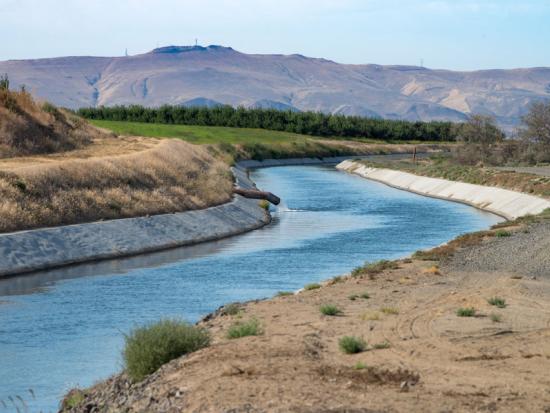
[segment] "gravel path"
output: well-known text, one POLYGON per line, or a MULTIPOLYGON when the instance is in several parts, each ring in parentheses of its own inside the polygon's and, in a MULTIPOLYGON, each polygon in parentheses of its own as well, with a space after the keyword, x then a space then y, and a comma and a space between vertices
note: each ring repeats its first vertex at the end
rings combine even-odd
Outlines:
POLYGON ((470 271, 475 272, 494 271, 510 273, 516 273, 523 276, 546 277, 550 278, 550 221, 531 225, 524 230, 520 230, 509 237, 498 237, 478 247, 465 249, 457 253, 450 262, 445 265, 450 269, 457 271, 470 271))

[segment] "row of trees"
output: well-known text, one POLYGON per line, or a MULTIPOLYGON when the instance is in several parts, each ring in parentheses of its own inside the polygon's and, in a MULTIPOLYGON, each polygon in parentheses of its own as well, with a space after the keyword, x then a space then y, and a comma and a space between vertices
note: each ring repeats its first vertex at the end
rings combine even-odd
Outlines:
POLYGON ((79 115, 89 119, 189 125, 237 127, 242 128, 257 128, 318 136, 326 136, 347 138, 352 137, 361 137, 375 139, 400 141, 407 140, 432 141, 454 141, 456 137, 456 129, 451 122, 412 122, 408 121, 325 114, 317 112, 305 112, 283 111, 272 109, 249 109, 241 107, 235 108, 231 106, 201 107, 163 106, 156 108, 148 108, 138 105, 109 107, 83 108, 78 110, 79 115))
POLYGON ((537 102, 531 105, 528 112, 522 119, 522 124, 517 132, 517 136, 513 139, 505 139, 505 135, 497 126, 493 117, 479 115, 473 115, 462 125, 457 130, 457 141, 463 143, 455 148, 453 152, 455 159, 460 163, 474 165, 472 164, 485 163, 495 165, 525 163, 529 164, 546 163, 550 162, 550 101, 545 102, 537 102))

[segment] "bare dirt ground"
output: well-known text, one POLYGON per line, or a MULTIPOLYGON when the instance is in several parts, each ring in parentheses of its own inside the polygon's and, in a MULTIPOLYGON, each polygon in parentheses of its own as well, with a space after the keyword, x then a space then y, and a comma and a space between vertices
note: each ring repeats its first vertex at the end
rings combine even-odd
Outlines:
MULTIPOLYGON (((397 268, 374 275, 336 279, 321 288, 292 295, 244 304, 239 314, 230 316, 221 311, 201 323, 210 329, 215 339, 211 347, 172 361, 141 383, 131 385, 122 373, 88 390, 84 401, 74 411, 197 412, 550 412, 550 268, 546 268, 546 275, 534 277, 507 265, 484 267, 485 254, 496 246, 502 255, 513 254, 520 237, 525 249, 539 238, 523 236, 530 227, 519 227, 511 237, 486 237, 481 246, 466 247, 438 268, 433 261, 401 260, 397 268), (225 337, 231 323, 252 318, 259 320, 263 329, 263 335, 230 340, 225 337), (353 355, 343 354, 337 341, 344 336, 363 337, 369 343, 369 350, 353 355), (338 316, 324 316, 318 308, 327 303, 337 305, 343 312, 338 316), (490 305, 487 300, 495 295, 506 300, 505 309, 490 305), (475 317, 458 317, 457 309, 475 307, 475 317), (348 298, 367 292, 370 298, 348 298), (462 265, 465 254, 470 258, 467 268, 462 265), (474 270, 476 259, 481 270, 474 270)), ((550 238, 549 226, 544 226, 545 240, 550 238)))

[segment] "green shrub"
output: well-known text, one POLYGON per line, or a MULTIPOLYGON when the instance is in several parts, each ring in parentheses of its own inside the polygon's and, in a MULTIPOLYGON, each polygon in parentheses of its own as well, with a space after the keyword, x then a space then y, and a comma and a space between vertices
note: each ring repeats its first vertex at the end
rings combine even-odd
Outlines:
POLYGON ((351 294, 353 295, 348 296, 348 299, 352 301, 355 301, 358 297, 359 299, 359 295, 355 294, 351 294))
POLYGON ((513 234, 509 231, 501 229, 497 230, 495 233, 496 238, 497 237, 508 237, 512 235, 513 234))
POLYGON ((502 318, 501 315, 493 313, 489 315, 491 316, 490 317, 491 321, 497 323, 501 322, 502 318))
POLYGON ((123 357, 125 369, 131 380, 135 382, 140 381, 166 363, 173 359, 208 346, 210 342, 210 335, 206 330, 177 319, 166 319, 135 329, 125 336, 125 346, 123 352, 123 357))
POLYGON ((295 294, 294 293, 289 291, 280 291, 277 293, 277 297, 291 296, 295 294))
POLYGON ((391 347, 391 345, 387 340, 381 343, 374 344, 372 347, 374 349, 387 349, 391 347))
POLYGON ((225 305, 222 310, 222 314, 225 315, 230 315, 230 316, 239 314, 241 310, 241 305, 237 303, 231 303, 226 305, 225 305))
POLYGON ((365 363, 361 362, 357 362, 354 367, 354 369, 358 370, 362 370, 367 368, 367 365, 365 363))
POLYGON ((473 317, 476 315, 476 311, 475 308, 471 307, 467 308, 460 308, 456 311, 456 315, 460 317, 473 317))
POLYGON ((393 307, 384 307, 380 309, 381 312, 387 315, 395 315, 399 314, 399 310, 393 307))
POLYGON ((253 318, 245 322, 237 322, 230 326, 227 333, 227 338, 234 339, 249 336, 256 336, 262 334, 261 326, 258 320, 253 318))
POLYGON ((365 265, 356 268, 350 273, 354 277, 358 277, 364 275, 373 276, 378 274, 386 270, 399 268, 398 263, 394 261, 385 260, 381 260, 373 263, 365 263, 365 265))
POLYGON ((7 73, 1 76, 0 77, 0 90, 3 90, 8 91, 10 86, 10 82, 7 73))
POLYGON ((334 284, 339 283, 344 281, 344 278, 341 276, 336 276, 331 279, 331 283, 334 284))
POLYGON ((487 300, 489 304, 495 306, 499 308, 505 308, 507 305, 505 301, 505 299, 498 297, 494 296, 496 297, 491 297, 491 298, 487 300))
POLYGON ((342 312, 337 306, 330 304, 325 304, 327 305, 322 305, 320 308, 320 312, 324 315, 331 316, 335 316, 341 314, 342 312))
POLYGON ((61 403, 61 407, 63 411, 76 408, 85 400, 85 395, 83 391, 77 388, 72 388, 66 395, 63 399, 61 403))
POLYGON ((366 299, 370 299, 370 295, 369 294, 365 292, 366 293, 361 294, 360 297, 361 298, 366 299))
POLYGON ((342 351, 347 354, 354 354, 365 351, 367 347, 367 343, 361 338, 356 337, 352 336, 345 336, 339 339, 339 346, 342 351))
POLYGON ((313 290, 321 288, 321 285, 317 283, 309 283, 311 284, 307 284, 304 286, 304 290, 309 291, 309 290, 313 290))

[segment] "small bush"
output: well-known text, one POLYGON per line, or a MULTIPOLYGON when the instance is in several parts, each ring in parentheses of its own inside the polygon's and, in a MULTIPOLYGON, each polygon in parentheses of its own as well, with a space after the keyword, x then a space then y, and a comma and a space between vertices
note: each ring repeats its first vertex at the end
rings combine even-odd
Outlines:
POLYGON ((399 314, 399 310, 393 307, 384 307, 380 309, 381 312, 387 315, 395 315, 399 314))
POLYGON ((317 283, 309 283, 311 284, 307 284, 304 286, 304 290, 308 291, 317 289, 321 288, 321 285, 317 283))
POLYGON ((460 317, 474 317, 476 314, 476 309, 472 307, 468 307, 470 308, 460 308, 456 311, 456 315, 460 317))
POLYGON ((495 232, 495 236, 498 237, 508 237, 512 235, 513 234, 509 231, 501 229, 500 229, 496 231, 495 232))
POLYGON ((362 370, 367 368, 367 365, 365 363, 361 362, 357 362, 354 367, 354 369, 358 370, 362 370))
POLYGON ((366 299, 370 299, 370 295, 369 294, 365 292, 366 293, 361 294, 360 297, 361 298, 366 299))
POLYGON ((358 298, 359 298, 359 295, 355 294, 351 294, 353 295, 349 295, 348 298, 349 300, 354 301, 358 298))
POLYGON ((189 324, 187 322, 175 319, 166 319, 132 330, 125 338, 125 344, 123 355, 125 369, 132 382, 140 381, 148 375, 156 371, 159 367, 173 359, 208 346, 210 342, 210 335, 206 330, 189 324))
POLYGON ((367 321, 376 321, 380 320, 380 313, 375 311, 376 312, 369 312, 365 313, 360 317, 364 320, 367 321))
POLYGON ((79 406, 85 399, 85 395, 83 391, 77 388, 72 388, 66 395, 61 402, 61 406, 62 410, 66 410, 73 409, 79 406))
POLYGON ((502 318, 501 315, 493 313, 489 315, 492 322, 497 323, 501 322, 502 318))
POLYGON ((340 283, 344 281, 344 278, 341 276, 336 276, 334 277, 330 280, 331 284, 335 284, 340 283))
POLYGON ((372 347, 374 349, 387 349, 391 347, 391 345, 387 340, 381 343, 374 344, 372 347))
POLYGON ((289 291, 280 291, 275 295, 278 297, 290 296, 294 295, 294 293, 289 291))
POLYGON ((241 310, 241 306, 237 303, 232 303, 225 305, 222 310, 222 314, 225 315, 229 315, 231 316, 239 314, 239 313, 241 310))
POLYGON ((365 263, 365 265, 358 267, 353 270, 351 274, 353 277, 357 277, 365 275, 371 277, 380 273, 386 270, 396 269, 399 268, 397 261, 381 260, 373 263, 365 263))
POLYGON ((489 304, 495 306, 499 308, 505 308, 507 305, 505 301, 505 299, 498 297, 494 296, 496 297, 491 297, 491 298, 487 300, 489 304))
POLYGON ((342 312, 337 306, 329 304, 325 305, 320 306, 320 311, 323 315, 332 316, 336 316, 341 314, 342 312))
POLYGON ((0 90, 8 91, 10 86, 10 82, 7 73, 1 76, 0 77, 0 90))
POLYGON ((345 336, 339 339, 339 346, 342 351, 347 354, 354 354, 365 351, 367 347, 367 343, 361 338, 356 337, 352 336, 345 336))
POLYGON ((237 322, 230 326, 227 333, 227 338, 232 339, 240 338, 248 336, 256 336, 262 334, 261 326, 257 319, 253 318, 245 322, 237 322))

